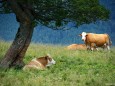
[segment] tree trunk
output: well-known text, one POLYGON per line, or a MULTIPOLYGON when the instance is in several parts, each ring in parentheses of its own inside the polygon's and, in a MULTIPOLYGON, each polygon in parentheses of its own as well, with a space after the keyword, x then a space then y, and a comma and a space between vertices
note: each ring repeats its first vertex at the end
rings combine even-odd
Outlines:
POLYGON ((7 0, 8 3, 10 7, 15 14, 18 22, 19 22, 20 26, 18 29, 17 33, 14 40, 12 44, 8 50, 4 57, 0 63, 0 67, 7 69, 7 68, 14 67, 23 67, 24 65, 23 58, 31 41, 32 36, 33 32, 33 23, 34 19, 32 13, 31 15, 31 10, 27 8, 28 6, 28 5, 26 2, 25 4, 18 0, 7 0))
POLYGON ((24 65, 23 58, 31 41, 32 36, 33 32, 33 28, 31 23, 27 23, 26 21, 22 23, 20 23, 20 26, 18 30, 15 38, 12 44, 8 50, 0 64, 0 67, 4 68, 17 67, 23 67, 24 65))

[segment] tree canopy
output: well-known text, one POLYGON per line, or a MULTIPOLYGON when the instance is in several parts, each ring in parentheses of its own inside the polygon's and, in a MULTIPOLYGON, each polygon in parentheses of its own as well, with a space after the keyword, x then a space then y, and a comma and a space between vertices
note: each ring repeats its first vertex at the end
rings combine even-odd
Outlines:
MULTIPOLYGON (((64 25, 71 21, 75 22, 77 26, 84 24, 88 24, 92 22, 94 22, 98 20, 107 20, 109 17, 109 12, 104 6, 100 5, 99 0, 3 0, 1 1, 0 2, 0 13, 15 13, 17 17, 20 16, 20 18, 23 17, 28 16, 31 20, 33 22, 34 26, 37 24, 42 24, 44 25, 53 27, 54 26, 59 26, 64 25), (19 11, 22 13, 24 15, 20 15, 19 11), (20 10, 15 10, 15 8, 17 8, 20 10)), ((22 20, 17 18, 17 21, 24 21, 22 20)))

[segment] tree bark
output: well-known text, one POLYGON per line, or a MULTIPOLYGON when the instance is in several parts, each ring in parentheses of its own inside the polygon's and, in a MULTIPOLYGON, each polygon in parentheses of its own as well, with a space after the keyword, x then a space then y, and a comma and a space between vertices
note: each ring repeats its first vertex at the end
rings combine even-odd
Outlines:
POLYGON ((23 58, 29 45, 31 41, 33 30, 32 24, 28 23, 28 25, 25 21, 25 23, 21 23, 16 35, 16 36, 12 44, 8 50, 0 64, 1 67, 4 68, 9 68, 14 66, 15 67, 23 67, 24 65, 23 58))
POLYGON ((0 67, 7 69, 7 68, 14 67, 23 67, 24 65, 23 59, 29 45, 31 41, 32 36, 34 28, 33 25, 33 20, 34 22, 33 15, 32 16, 31 11, 23 6, 23 5, 29 6, 26 3, 24 4, 23 3, 18 1, 19 0, 9 0, 6 2, 8 2, 10 7, 15 14, 18 22, 19 22, 20 26, 18 29, 17 33, 14 40, 12 44, 6 53, 4 57, 0 63, 0 67))

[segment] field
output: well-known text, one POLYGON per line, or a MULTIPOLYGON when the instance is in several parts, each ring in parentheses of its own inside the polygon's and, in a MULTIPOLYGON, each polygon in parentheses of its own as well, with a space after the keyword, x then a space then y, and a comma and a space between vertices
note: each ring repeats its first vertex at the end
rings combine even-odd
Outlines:
MULTIPOLYGON (((67 47, 65 46, 59 45, 41 44, 31 44, 28 49, 24 59, 24 62, 27 63, 33 58, 43 56, 47 54, 48 53, 53 57, 56 62, 56 64, 47 69, 43 71, 36 70, 26 71, 13 69, 9 69, 6 71, 0 69, 0 86, 115 86, 115 47, 112 47, 110 52, 106 51, 107 50, 93 51, 95 52, 89 51, 71 51, 64 49, 67 47)), ((11 43, 9 42, 0 41, 0 59, 2 58, 9 47, 11 43)))

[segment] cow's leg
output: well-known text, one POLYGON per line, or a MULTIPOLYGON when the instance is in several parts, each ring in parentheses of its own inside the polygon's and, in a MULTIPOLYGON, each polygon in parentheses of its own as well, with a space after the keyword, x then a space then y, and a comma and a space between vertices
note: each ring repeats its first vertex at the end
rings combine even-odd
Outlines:
POLYGON ((102 47, 104 49, 110 50, 110 46, 109 45, 105 43, 102 47))
POLYGON ((90 46, 89 45, 86 46, 88 51, 89 49, 90 51, 90 46))
POLYGON ((107 50, 110 50, 110 46, 108 44, 107 46, 107 50))
POLYGON ((96 44, 95 43, 91 43, 90 46, 91 50, 94 51, 92 50, 96 49, 96 44))
POLYGON ((100 50, 96 47, 95 49, 98 51, 100 50))
POLYGON ((107 44, 106 43, 102 46, 103 50, 106 49, 107 49, 107 44))
POLYGON ((92 52, 94 49, 92 46, 91 48, 92 52))

